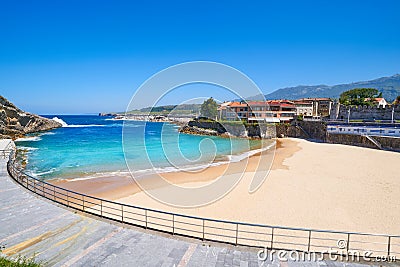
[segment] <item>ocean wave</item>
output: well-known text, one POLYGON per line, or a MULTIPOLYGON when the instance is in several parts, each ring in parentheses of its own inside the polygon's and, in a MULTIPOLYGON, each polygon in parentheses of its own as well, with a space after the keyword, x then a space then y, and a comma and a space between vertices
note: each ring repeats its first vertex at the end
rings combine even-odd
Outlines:
POLYGON ((68 128, 74 128, 91 127, 103 127, 107 125, 90 124, 86 125, 76 125, 72 124, 70 125, 66 123, 66 122, 61 119, 57 117, 54 117, 51 119, 61 124, 63 126, 61 127, 68 128))
POLYGON ((61 119, 57 117, 54 117, 51 119, 61 124, 63 126, 61 127, 65 127, 69 125, 64 121, 61 119))
POLYGON ((262 152, 270 149, 275 146, 276 142, 274 142, 269 145, 265 147, 248 151, 238 155, 229 155, 230 158, 230 162, 238 162, 244 160, 244 159, 252 156, 262 152))
POLYGON ((39 177, 43 175, 50 174, 56 171, 57 169, 55 168, 53 168, 47 171, 40 172, 34 173, 36 172, 30 172, 30 176, 31 175, 35 177, 39 177))
POLYGON ((90 124, 86 125, 70 125, 64 126, 62 127, 69 128, 76 128, 91 127, 103 127, 107 126, 105 125, 90 124))
POLYGON ((167 173, 180 172, 184 171, 189 172, 199 171, 209 167, 219 166, 222 165, 241 161, 247 158, 270 149, 275 146, 276 142, 272 142, 271 144, 265 147, 260 148, 249 151, 236 155, 225 155, 221 157, 225 160, 215 161, 211 163, 206 163, 195 165, 191 165, 179 167, 170 166, 168 167, 159 167, 147 169, 137 170, 133 170, 132 172, 126 171, 120 171, 100 172, 88 175, 83 177, 79 177, 65 180, 72 182, 73 181, 79 181, 115 176, 130 176, 131 174, 136 178, 141 178, 148 175, 160 173, 167 173))
POLYGON ((143 129, 144 125, 134 125, 124 124, 123 127, 131 128, 135 128, 142 127, 143 129))
POLYGON ((178 167, 164 167, 132 171, 132 174, 138 174, 138 178, 149 174, 160 173, 165 173, 185 171, 197 171, 202 170, 209 167, 218 166, 226 164, 238 162, 255 155, 259 153, 263 152, 272 148, 275 146, 276 142, 274 141, 269 145, 265 147, 248 151, 237 155, 227 155, 223 156, 226 160, 215 161, 211 163, 209 163, 194 165, 178 167))
POLYGON ((17 148, 22 150, 31 151, 38 150, 39 148, 32 147, 18 146, 17 148))
POLYGON ((51 132, 45 132, 43 133, 42 133, 38 136, 49 135, 54 135, 57 133, 51 132))
POLYGON ((81 177, 65 179, 67 182, 80 181, 88 180, 110 176, 129 176, 131 172, 127 171, 111 171, 109 172, 100 172, 81 177))
POLYGON ((17 142, 28 142, 39 141, 42 139, 38 136, 32 136, 30 137, 26 137, 18 138, 14 141, 17 142))

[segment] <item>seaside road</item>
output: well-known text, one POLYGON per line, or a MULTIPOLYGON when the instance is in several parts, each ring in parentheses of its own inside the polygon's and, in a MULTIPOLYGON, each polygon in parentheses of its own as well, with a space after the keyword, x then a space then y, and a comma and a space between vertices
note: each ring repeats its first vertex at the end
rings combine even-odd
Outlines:
POLYGON ((174 238, 127 227, 88 217, 56 205, 35 195, 16 184, 7 173, 5 160, 0 160, 0 245, 4 248, 2 253, 11 256, 23 255, 29 257, 35 255, 36 260, 41 262, 46 266, 179 266, 268 266, 273 267, 310 266, 363 266, 363 265, 328 261, 312 262, 279 262, 278 260, 261 262, 257 260, 257 250, 241 250, 232 246, 214 245, 210 246, 196 240, 174 238))

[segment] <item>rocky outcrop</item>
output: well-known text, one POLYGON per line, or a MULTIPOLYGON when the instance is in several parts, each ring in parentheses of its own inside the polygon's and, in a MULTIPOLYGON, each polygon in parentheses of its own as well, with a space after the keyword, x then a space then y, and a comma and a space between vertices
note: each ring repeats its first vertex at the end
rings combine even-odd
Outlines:
POLYGON ((260 138, 288 137, 292 137, 317 140, 320 141, 325 141, 326 137, 326 124, 323 122, 295 121, 288 123, 279 123, 274 125, 270 124, 255 124, 239 122, 225 122, 222 124, 216 121, 207 121, 191 120, 187 126, 181 127, 180 132, 191 134, 204 135, 233 136, 237 137, 260 138))
POLYGON ((29 133, 31 133, 48 130, 63 126, 61 124, 53 120, 49 119, 36 115, 25 112, 18 108, 1 95, 0 97, 0 138, 10 138, 15 139, 29 133))
POLYGON ((206 120, 207 121, 197 120, 191 120, 186 126, 182 126, 179 131, 183 133, 193 134, 200 135, 209 135, 227 137, 255 138, 271 138, 275 136, 275 127, 263 125, 255 124, 250 124, 237 121, 220 123, 221 122, 206 120))

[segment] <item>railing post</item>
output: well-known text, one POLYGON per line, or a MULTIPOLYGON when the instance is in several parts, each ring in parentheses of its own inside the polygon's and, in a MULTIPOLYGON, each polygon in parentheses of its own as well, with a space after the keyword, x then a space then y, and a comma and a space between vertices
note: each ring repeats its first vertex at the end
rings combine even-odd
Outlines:
POLYGON ((346 248, 348 252, 349 250, 350 245, 349 247, 350 239, 350 233, 348 233, 347 236, 347 241, 346 248))
POLYGON ((55 187, 53 185, 53 198, 54 202, 56 197, 55 196, 55 187))
POLYGON ((204 242, 205 236, 205 221, 203 218, 202 223, 203 221, 202 228, 202 239, 204 242))
POLYGON ((271 249, 273 249, 274 234, 274 228, 272 228, 271 233, 271 243, 270 246, 271 244, 271 249))
POLYGON ((146 230, 148 226, 148 219, 147 212, 147 208, 145 211, 145 226, 146 230))
POLYGON ((122 221, 121 219, 122 223, 124 220, 124 215, 123 204, 121 204, 121 217, 122 221))
POLYGON ((45 197, 45 186, 43 185, 45 185, 43 181, 42 183, 42 189, 43 197, 45 197))
POLYGON ((32 180, 34 181, 33 185, 34 183, 33 187, 35 194, 36 192, 36 180, 32 180))
POLYGON ((70 206, 69 203, 69 192, 67 190, 67 206, 69 207, 70 206))
POLYGON ((306 251, 310 252, 311 238, 311 230, 309 230, 308 241, 308 250, 306 251))
POLYGON ((82 195, 82 204, 83 202, 82 211, 86 210, 85 209, 85 202, 84 195, 82 195))
POLYGON ((390 256, 391 242, 391 236, 388 236, 388 249, 387 247, 388 251, 387 253, 388 261, 390 256))
POLYGON ((101 216, 103 216, 103 207, 102 202, 103 202, 101 199, 100 204, 101 212, 101 216))
POLYGON ((237 247, 238 243, 238 229, 239 225, 240 224, 236 223, 236 233, 235 244, 237 247))
POLYGON ((172 218, 172 233, 174 236, 175 230, 175 216, 173 213, 172 218))

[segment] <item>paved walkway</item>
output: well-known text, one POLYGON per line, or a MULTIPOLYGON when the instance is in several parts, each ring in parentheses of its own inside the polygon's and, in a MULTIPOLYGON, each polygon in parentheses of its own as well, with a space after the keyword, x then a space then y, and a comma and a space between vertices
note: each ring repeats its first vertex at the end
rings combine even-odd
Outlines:
MULTIPOLYGON (((37 196, 14 183, 7 173, 5 160, 0 160, 0 244, 5 246, 3 252, 9 255, 23 255, 30 256, 36 253, 36 258, 50 266, 191 266, 277 266, 350 266, 350 264, 326 261, 318 262, 287 262, 269 261, 261 262, 257 260, 257 251, 242 251, 233 247, 209 246, 195 240, 189 242, 182 239, 176 239, 171 236, 166 237, 137 229, 127 228, 85 216, 58 206, 37 196)), ((358 264, 351 264, 351 266, 363 266, 358 264)))

